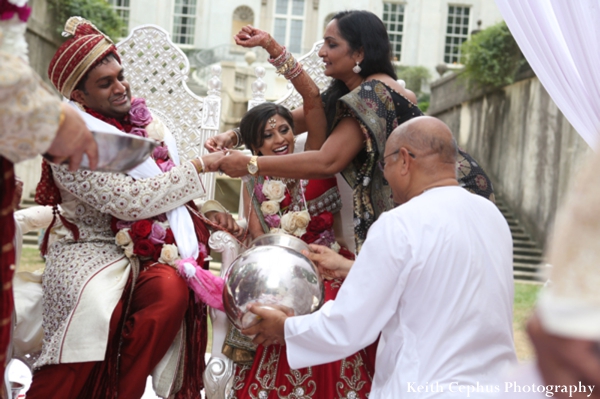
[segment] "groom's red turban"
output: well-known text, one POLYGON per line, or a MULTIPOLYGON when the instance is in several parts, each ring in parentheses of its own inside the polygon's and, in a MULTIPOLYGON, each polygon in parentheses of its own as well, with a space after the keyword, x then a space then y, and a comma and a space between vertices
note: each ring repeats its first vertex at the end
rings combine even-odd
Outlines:
POLYGON ((97 65, 97 63, 110 53, 113 53, 120 62, 116 47, 112 41, 92 24, 88 21, 80 17, 72 17, 66 22, 63 35, 70 35, 74 36, 60 46, 49 64, 48 75, 53 84, 65 97, 70 99, 72 92, 80 81, 88 71, 97 65))

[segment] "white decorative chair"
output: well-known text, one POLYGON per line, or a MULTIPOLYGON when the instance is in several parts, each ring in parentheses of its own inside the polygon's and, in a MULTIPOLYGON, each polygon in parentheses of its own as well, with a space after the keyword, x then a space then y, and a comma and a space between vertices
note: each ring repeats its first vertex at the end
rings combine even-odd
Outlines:
MULTIPOLYGON (((181 160, 186 161, 206 153, 203 144, 210 137, 218 133, 221 108, 221 83, 220 79, 221 69, 218 65, 212 66, 208 94, 204 99, 196 95, 188 88, 186 83, 190 69, 188 58, 177 46, 172 43, 167 32, 158 26, 150 25, 142 25, 132 30, 129 36, 117 44, 123 65, 134 96, 145 98, 148 106, 167 126, 176 138, 181 160)), ((203 180, 207 193, 207 199, 214 199, 215 187, 214 174, 207 174, 203 180)))
MULTIPOLYGON (((210 309, 210 314, 213 330, 213 338, 211 356, 204 374, 205 393, 207 399, 226 399, 231 388, 234 369, 233 361, 222 354, 222 349, 229 327, 229 322, 225 313, 215 309, 210 309)), ((230 234, 218 231, 212 234, 209 241, 210 248, 222 254, 221 277, 243 248, 230 234)), ((323 44, 322 40, 313 45, 311 51, 299 59, 304 69, 311 77, 322 91, 328 86, 330 78, 324 75, 323 62, 317 53, 323 44)), ((253 96, 248 105, 248 109, 266 101, 264 95, 267 86, 263 80, 265 73, 264 67, 259 66, 254 69, 257 79, 252 85, 253 96)), ((288 85, 288 92, 280 99, 276 103, 286 106, 290 110, 302 106, 302 98, 289 82, 288 85)), ((240 198, 240 215, 243 215, 242 202, 240 198)))

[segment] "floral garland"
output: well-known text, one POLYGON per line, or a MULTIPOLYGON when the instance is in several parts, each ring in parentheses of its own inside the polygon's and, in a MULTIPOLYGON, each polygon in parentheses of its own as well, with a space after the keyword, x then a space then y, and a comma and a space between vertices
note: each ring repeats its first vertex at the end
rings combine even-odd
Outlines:
POLYGON ((300 180, 297 196, 299 202, 303 200, 305 209, 300 211, 298 205, 292 206, 292 199, 287 190, 286 184, 278 180, 270 180, 266 177, 263 185, 257 182, 254 187, 254 194, 260 204, 260 209, 263 214, 265 222, 269 228, 271 233, 285 233, 299 237, 308 244, 312 243, 327 246, 339 253, 340 246, 335 239, 333 231, 333 213, 326 211, 312 217, 306 208, 306 202, 304 194, 308 180, 300 180))
MULTIPOLYGON (((115 242, 123 249, 126 256, 130 258, 138 257, 142 260, 151 260, 169 265, 178 268, 178 261, 182 260, 178 250, 172 230, 164 213, 155 217, 134 222, 124 221, 113 217, 111 228, 115 234, 115 242)), ((177 165, 170 159, 168 148, 164 142, 165 132, 164 124, 158 120, 154 120, 143 98, 134 98, 131 103, 131 109, 122 123, 113 118, 109 118, 90 109, 85 109, 88 113, 130 134, 142 137, 154 139, 160 143, 153 152, 152 157, 163 172, 167 172, 177 165)), ((208 251, 205 245, 199 242, 200 259, 205 259, 208 255, 208 251)))

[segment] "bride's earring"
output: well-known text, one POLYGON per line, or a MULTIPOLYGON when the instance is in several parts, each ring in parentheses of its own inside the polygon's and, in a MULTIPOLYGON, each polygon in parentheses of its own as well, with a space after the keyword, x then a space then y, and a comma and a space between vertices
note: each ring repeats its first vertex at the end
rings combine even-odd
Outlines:
POLYGON ((361 72, 362 68, 360 66, 358 61, 356 61, 356 64, 352 69, 354 73, 359 74, 361 72))

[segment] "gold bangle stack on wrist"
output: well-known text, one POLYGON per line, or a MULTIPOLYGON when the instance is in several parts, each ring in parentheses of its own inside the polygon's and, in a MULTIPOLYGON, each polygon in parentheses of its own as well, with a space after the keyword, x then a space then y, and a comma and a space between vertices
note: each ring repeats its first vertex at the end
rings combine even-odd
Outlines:
POLYGON ((303 70, 302 68, 302 64, 295 59, 291 53, 290 54, 284 46, 283 51, 277 58, 273 59, 269 58, 269 62, 277 69, 277 73, 284 76, 287 80, 291 80, 295 78, 301 74, 303 70))

